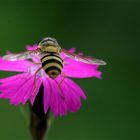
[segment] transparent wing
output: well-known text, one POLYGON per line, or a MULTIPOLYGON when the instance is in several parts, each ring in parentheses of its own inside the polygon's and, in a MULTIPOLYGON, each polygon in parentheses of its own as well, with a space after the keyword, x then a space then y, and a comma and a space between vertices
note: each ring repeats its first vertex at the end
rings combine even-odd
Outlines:
POLYGON ((13 61, 21 60, 30 59, 31 57, 31 53, 28 51, 26 52, 14 54, 13 53, 3 56, 3 59, 13 61))
POLYGON ((61 48, 61 52, 63 52, 65 56, 69 57, 76 60, 77 61, 78 61, 89 64, 93 64, 102 65, 106 65, 106 62, 102 60, 93 58, 89 56, 78 55, 78 54, 73 53, 66 51, 68 50, 62 49, 61 48))

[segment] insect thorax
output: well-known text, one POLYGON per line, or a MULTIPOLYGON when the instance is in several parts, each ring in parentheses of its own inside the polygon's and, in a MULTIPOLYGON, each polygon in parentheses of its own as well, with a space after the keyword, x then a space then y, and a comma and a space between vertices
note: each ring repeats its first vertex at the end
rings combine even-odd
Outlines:
POLYGON ((63 67, 63 61, 59 54, 60 53, 54 53, 50 52, 45 54, 43 56, 43 53, 41 59, 42 67, 46 73, 47 73, 50 78, 54 79, 60 74, 61 74, 63 67))
POLYGON ((47 46, 41 46, 39 47, 43 53, 44 52, 55 53, 60 53, 60 51, 61 47, 57 46, 51 46, 53 45, 49 46, 51 45, 47 46))

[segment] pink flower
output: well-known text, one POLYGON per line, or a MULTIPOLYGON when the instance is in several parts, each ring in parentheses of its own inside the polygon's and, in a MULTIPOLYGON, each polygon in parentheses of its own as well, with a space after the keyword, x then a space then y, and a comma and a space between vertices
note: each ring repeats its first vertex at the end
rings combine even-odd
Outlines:
MULTIPOLYGON (((80 98, 85 99, 86 99, 86 97, 82 89, 74 82, 70 79, 67 77, 78 78, 85 78, 92 77, 101 78, 101 72, 97 70, 99 66, 97 65, 82 63, 70 58, 66 58, 61 52, 61 56, 64 61, 64 65, 63 72, 66 76, 63 81, 60 85, 60 89, 58 89, 58 86, 61 81, 63 77, 60 75, 54 80, 48 77, 46 73, 42 70, 37 74, 36 79, 36 88, 34 88, 35 84, 34 83, 34 79, 35 75, 34 74, 36 71, 40 66, 40 64, 34 64, 33 62, 38 63, 36 62, 41 62, 40 61, 39 57, 35 56, 33 56, 32 61, 30 60, 24 60, 12 61, 6 60, 1 57, 0 58, 0 70, 3 71, 9 71, 20 72, 20 73, 10 77, 6 78, 0 79, 0 89, 1 95, 0 93, 0 98, 6 99, 10 99, 10 103, 16 105, 22 104, 23 105, 29 100, 30 100, 32 105, 33 105, 36 97, 40 89, 41 85, 43 85, 44 91, 43 101, 44 107, 44 112, 46 113, 50 107, 52 112, 53 112, 55 116, 62 115, 66 115, 68 111, 69 112, 75 112, 81 107, 81 103, 80 98)), ((29 46, 28 45, 27 50, 33 50, 37 48, 36 44, 35 46, 29 46)), ((72 52, 75 52, 75 49, 71 49, 68 51, 72 52)))

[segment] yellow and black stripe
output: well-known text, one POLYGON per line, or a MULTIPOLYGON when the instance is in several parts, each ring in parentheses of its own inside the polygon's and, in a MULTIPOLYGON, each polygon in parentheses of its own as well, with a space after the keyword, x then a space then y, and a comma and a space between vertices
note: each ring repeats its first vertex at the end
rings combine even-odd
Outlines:
POLYGON ((47 53, 46 55, 41 58, 42 66, 42 67, 44 70, 49 76, 50 77, 54 79, 55 78, 60 74, 63 68, 63 61, 60 56, 59 54, 55 53, 47 53))

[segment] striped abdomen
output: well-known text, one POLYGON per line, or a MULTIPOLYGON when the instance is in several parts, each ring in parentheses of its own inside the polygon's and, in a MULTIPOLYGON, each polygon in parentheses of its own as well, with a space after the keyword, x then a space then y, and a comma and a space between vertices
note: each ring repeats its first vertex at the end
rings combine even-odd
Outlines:
POLYGON ((59 54, 53 53, 47 53, 49 54, 45 54, 41 59, 42 65, 42 67, 47 74, 48 74, 50 78, 54 79, 61 73, 63 66, 63 61, 60 56, 59 54))

